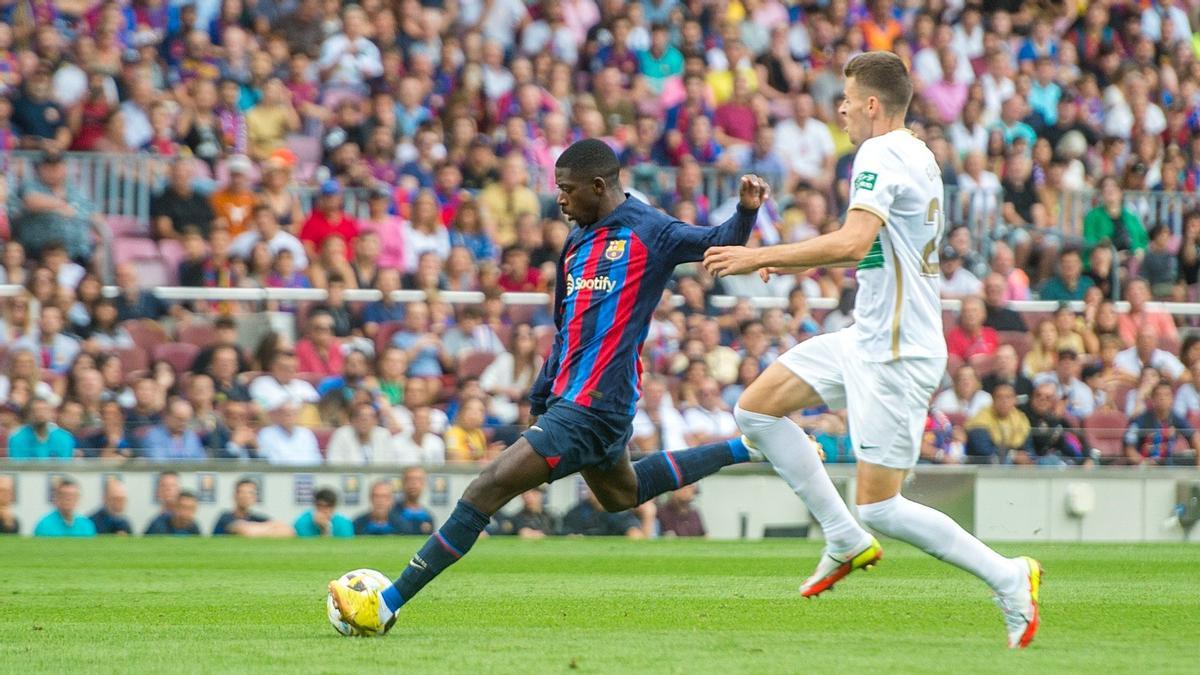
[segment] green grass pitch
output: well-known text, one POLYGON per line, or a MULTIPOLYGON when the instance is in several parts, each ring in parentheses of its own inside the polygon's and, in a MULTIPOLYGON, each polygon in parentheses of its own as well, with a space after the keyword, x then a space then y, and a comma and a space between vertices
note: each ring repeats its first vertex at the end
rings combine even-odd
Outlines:
POLYGON ((382 639, 343 639, 326 623, 324 605, 326 581, 360 565, 396 574, 420 542, 408 538, 349 541, 132 540, 74 541, 0 539, 0 672, 448 673, 453 672, 730 673, 1057 672, 1197 672, 1200 625, 1200 548, 1182 545, 1002 545, 1002 553, 1038 555, 1046 567, 1042 630, 1032 648, 1020 654, 1005 651, 1001 616, 982 583, 896 542, 885 542, 885 561, 875 570, 854 575, 825 597, 803 601, 795 590, 820 551, 816 543, 587 540, 482 540, 472 554, 432 584, 404 610, 394 630, 382 639))

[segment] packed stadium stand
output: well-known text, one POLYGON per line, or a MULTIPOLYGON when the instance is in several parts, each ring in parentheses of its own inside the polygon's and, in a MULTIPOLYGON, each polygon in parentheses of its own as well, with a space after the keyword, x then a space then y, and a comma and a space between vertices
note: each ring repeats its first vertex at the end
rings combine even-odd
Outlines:
MULTIPOLYGON (((0 455, 15 459, 261 460, 280 465, 477 463, 495 456, 529 421, 528 391, 555 337, 550 301, 559 252, 570 227, 555 207, 554 161, 579 138, 600 137, 617 151, 629 193, 699 227, 720 222, 735 208, 740 174, 762 174, 775 190, 751 238, 755 246, 803 240, 838 227, 847 199, 854 150, 837 120, 843 65, 861 50, 892 50, 909 64, 917 86, 909 127, 934 150, 946 184, 944 244, 939 252, 950 366, 932 405, 922 458, 929 463, 1194 465, 1200 425, 1200 3, 1175 0, 1070 2, 681 0, 364 0, 360 5, 319 0, 0 1, 0 348, 0 455)), ((699 266, 683 266, 655 316, 643 355, 646 377, 633 443, 635 453, 687 447, 736 434, 731 409, 743 387, 790 345, 852 322, 854 270, 818 269, 795 275, 714 279, 699 266)), ((799 421, 819 439, 830 463, 854 460, 844 414, 813 408, 799 421)))

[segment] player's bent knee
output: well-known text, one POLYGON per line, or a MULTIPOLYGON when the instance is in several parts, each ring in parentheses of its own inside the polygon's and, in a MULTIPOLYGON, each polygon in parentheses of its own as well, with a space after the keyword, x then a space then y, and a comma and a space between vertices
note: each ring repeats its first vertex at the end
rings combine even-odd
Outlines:
POLYGON ((603 508, 610 513, 615 513, 625 511, 638 506, 636 492, 620 491, 601 494, 597 494, 597 498, 603 508))

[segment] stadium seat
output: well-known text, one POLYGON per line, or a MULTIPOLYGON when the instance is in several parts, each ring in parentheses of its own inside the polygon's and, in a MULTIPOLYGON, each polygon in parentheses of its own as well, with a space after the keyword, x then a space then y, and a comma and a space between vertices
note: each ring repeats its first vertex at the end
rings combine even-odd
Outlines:
POLYGON ((145 287, 150 288, 161 287, 170 285, 171 273, 166 264, 161 258, 153 258, 149 259, 137 259, 132 262, 136 269, 140 283, 145 287))
POLYGON ((495 354, 487 352, 468 352, 460 356, 457 371, 458 379, 474 378, 478 378, 482 373, 495 359, 495 354))
MULTIPOLYGON (((229 181, 229 175, 228 164, 226 160, 222 160, 217 163, 216 168, 213 174, 213 178, 218 186, 223 187, 227 185, 229 181)), ((247 176, 251 184, 257 184, 261 178, 261 171, 257 164, 252 162, 250 171, 247 176)))
POLYGON ((499 325, 492 326, 492 329, 501 343, 507 347, 510 343, 513 330, 513 325, 509 324, 501 324, 499 325))
POLYGON ((211 345, 215 338, 215 329, 212 324, 206 323, 193 322, 180 327, 178 331, 178 341, 193 344, 203 348, 211 345))
POLYGON ((544 358, 548 357, 555 341, 555 331, 553 326, 540 326, 534 329, 534 334, 537 341, 537 349, 539 354, 544 358))
POLYGON ((178 274, 179 266, 185 256, 183 246, 178 240, 170 239, 165 239, 158 242, 161 258, 167 269, 170 285, 178 285, 178 274))
POLYGON ((1122 413, 1117 411, 1098 411, 1083 421, 1083 426, 1086 433, 1087 442, 1093 447, 1101 451, 1103 457, 1107 459, 1120 459, 1123 455, 1123 437, 1129 422, 1128 418, 1122 413))
POLYGON ((979 378, 985 377, 993 372, 996 367, 996 356, 993 354, 976 354, 967 361, 975 370, 979 378))
POLYGON ((998 331, 999 344, 1005 344, 1012 345, 1016 351, 1020 360, 1023 360, 1026 354, 1031 350, 1033 342, 1033 338, 1031 334, 1021 331, 998 331))
POLYGON ((154 361, 165 360, 171 365, 177 375, 187 372, 201 349, 198 345, 184 342, 169 342, 156 346, 152 352, 154 361))
POLYGON ((159 248, 153 240, 141 237, 118 237, 113 244, 113 253, 116 264, 121 264, 143 260, 158 260, 161 254, 159 248))
POLYGON ((121 324, 130 335, 136 345, 148 354, 153 353, 155 347, 168 341, 169 337, 161 324, 153 321, 140 319, 126 321, 121 324))
POLYGON ((1181 342, 1177 336, 1160 336, 1158 340, 1158 348, 1168 352, 1179 357, 1181 346, 1181 342))
POLYGON ((116 354, 124 372, 128 380, 133 373, 137 371, 146 371, 149 364, 145 351, 139 346, 135 346, 128 348, 117 348, 116 354))
POLYGON ((508 305, 506 308, 506 313, 513 324, 532 323, 535 314, 538 308, 534 305, 508 305))
POLYGON ((392 336, 403 328, 403 321, 385 321, 379 325, 375 339, 376 354, 381 354, 386 347, 391 343, 392 336))
POLYGON ((318 446, 323 457, 325 456, 331 437, 335 431, 335 429, 328 427, 315 427, 312 430, 317 440, 318 446))
POLYGON ((139 238, 149 236, 149 228, 147 223, 140 222, 135 216, 123 216, 111 215, 104 218, 109 228, 111 235, 115 238, 139 238))
POLYGON ((320 373, 308 372, 297 373, 296 377, 307 382, 313 386, 315 389, 327 376, 320 373))

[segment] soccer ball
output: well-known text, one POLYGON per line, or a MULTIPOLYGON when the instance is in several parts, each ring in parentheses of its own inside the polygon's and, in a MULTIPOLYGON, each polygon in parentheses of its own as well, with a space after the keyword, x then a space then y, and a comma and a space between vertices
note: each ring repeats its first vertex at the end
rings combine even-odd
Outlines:
MULTIPOLYGON (((340 581, 356 590, 381 590, 390 586, 392 582, 387 576, 377 570, 364 568, 351 571, 341 576, 340 581)), ((326 603, 328 619, 333 628, 341 635, 362 637, 371 636, 381 636, 385 633, 365 632, 343 621, 335 603, 332 594, 328 594, 326 603)))

